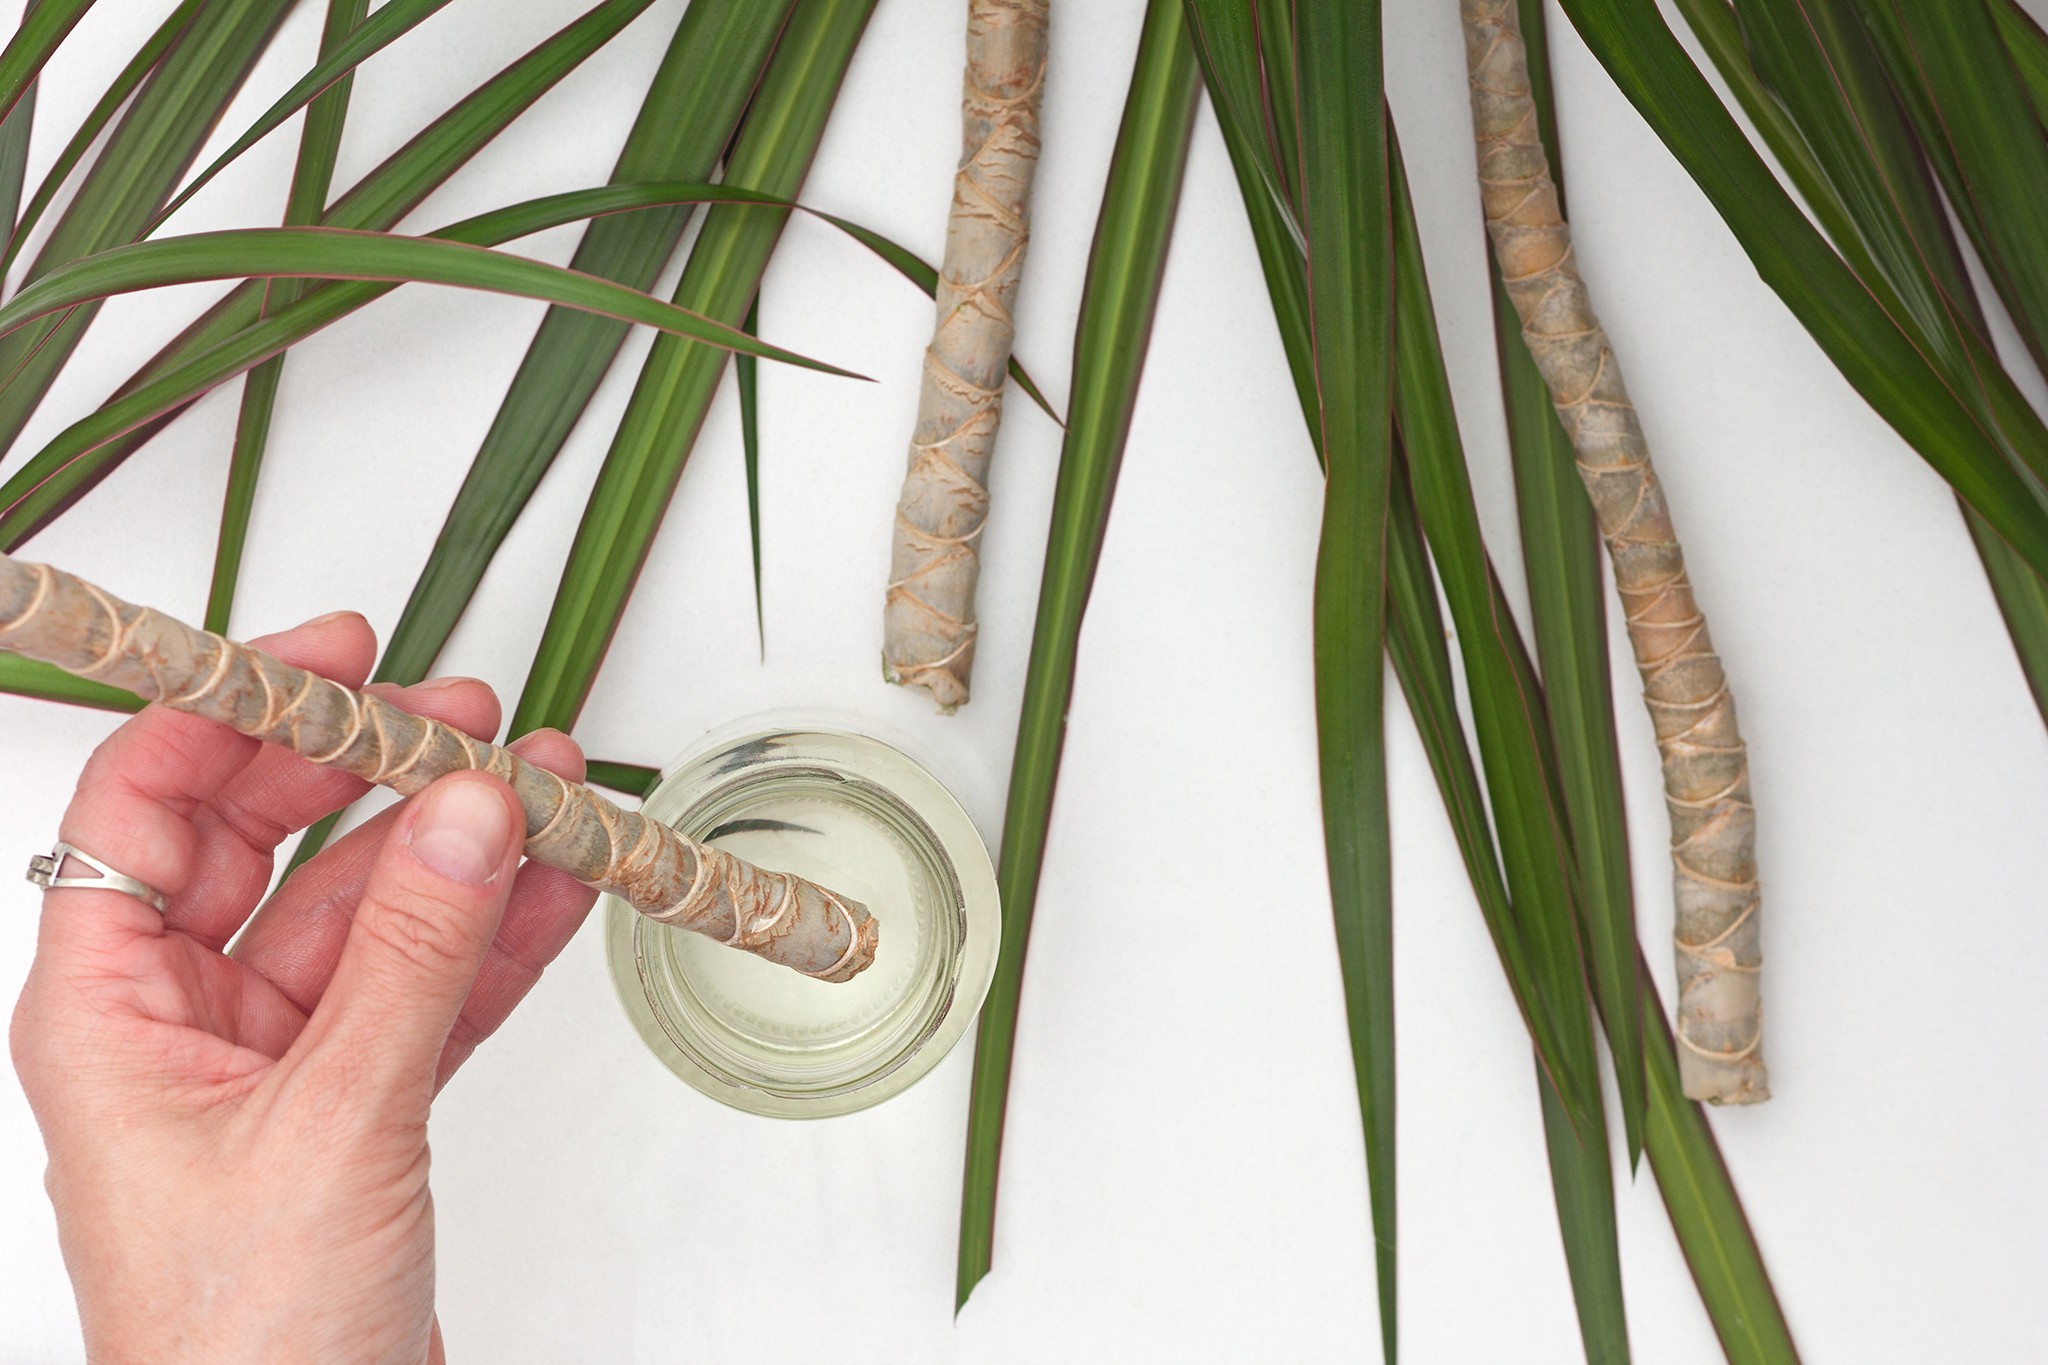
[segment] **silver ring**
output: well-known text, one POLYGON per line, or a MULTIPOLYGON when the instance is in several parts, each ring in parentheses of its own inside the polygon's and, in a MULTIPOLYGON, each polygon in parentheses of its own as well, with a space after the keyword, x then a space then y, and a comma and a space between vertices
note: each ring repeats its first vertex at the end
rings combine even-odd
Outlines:
POLYGON ((49 854, 35 856, 30 861, 26 876, 28 881, 45 889, 93 889, 117 892, 134 897, 161 913, 166 911, 167 897, 140 880, 118 871, 67 843, 59 840, 49 854), (93 877, 64 877, 59 875, 67 859, 78 861, 99 874, 93 877))

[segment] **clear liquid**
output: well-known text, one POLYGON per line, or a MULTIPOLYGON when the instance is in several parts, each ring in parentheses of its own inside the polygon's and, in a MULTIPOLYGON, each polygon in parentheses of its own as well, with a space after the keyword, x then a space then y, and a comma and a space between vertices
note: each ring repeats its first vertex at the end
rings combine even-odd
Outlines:
POLYGON ((648 796, 642 813, 764 867, 794 872, 864 903, 880 924, 877 958, 845 984, 815 981, 715 941, 645 919, 615 897, 607 903, 607 952, 626 1012, 646 1043, 679 1077, 724 1103, 759 1114, 810 1118, 850 1112, 887 1099, 924 1076, 967 1031, 993 974, 1001 924, 993 868, 971 820, 934 777, 903 754, 865 735, 819 728, 736 729, 672 771, 648 796))
POLYGON ((667 946, 678 974, 712 1015, 757 1046, 798 1052, 853 1042, 878 1025, 913 989, 931 937, 933 902, 930 885, 907 841, 872 811, 831 794, 771 793, 722 818, 712 844, 762 867, 795 873, 865 904, 880 924, 875 962, 846 983, 821 982, 699 935, 669 928, 667 946))

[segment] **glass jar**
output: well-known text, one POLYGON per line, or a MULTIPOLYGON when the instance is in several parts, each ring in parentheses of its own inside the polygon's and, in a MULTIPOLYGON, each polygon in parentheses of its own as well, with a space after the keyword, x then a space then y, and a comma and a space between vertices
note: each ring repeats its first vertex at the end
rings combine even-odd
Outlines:
POLYGON ((672 1071, 706 1095, 743 1110, 778 1117, 820 1117, 855 1112, 901 1092, 938 1064, 974 1020, 994 974, 1000 923, 995 878, 986 847, 960 804, 927 770, 879 739, 817 725, 732 727, 674 767, 647 796, 641 810, 684 834, 771 869, 791 871, 864 903, 881 925, 876 960, 848 983, 819 982, 691 932, 650 921, 613 896, 606 899, 608 959, 621 1000, 639 1035, 672 1071))

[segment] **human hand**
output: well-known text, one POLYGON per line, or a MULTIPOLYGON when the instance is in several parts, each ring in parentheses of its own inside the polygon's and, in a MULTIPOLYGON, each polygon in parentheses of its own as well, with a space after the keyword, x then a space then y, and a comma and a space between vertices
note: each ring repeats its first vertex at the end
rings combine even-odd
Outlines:
MULTIPOLYGON (((46 893, 36 957, 11 1027, 12 1056, 50 1152, 46 1180, 93 1361, 439 1360, 426 1120, 437 1088, 512 1010, 579 925, 595 894, 559 871, 520 860, 524 817, 508 786, 485 773, 454 774, 333 844, 256 910, 284 839, 367 790, 363 782, 192 717, 153 706, 122 726, 91 758, 59 837, 167 895, 164 913, 114 890, 61 888, 46 893)), ((358 687, 374 660, 375 638, 363 618, 341 613, 256 643, 284 660, 358 687)), ((482 682, 452 679, 374 692, 482 738, 497 730, 499 702, 482 682)), ((525 758, 575 781, 583 776, 583 755, 566 735, 544 730, 511 746, 525 758)))

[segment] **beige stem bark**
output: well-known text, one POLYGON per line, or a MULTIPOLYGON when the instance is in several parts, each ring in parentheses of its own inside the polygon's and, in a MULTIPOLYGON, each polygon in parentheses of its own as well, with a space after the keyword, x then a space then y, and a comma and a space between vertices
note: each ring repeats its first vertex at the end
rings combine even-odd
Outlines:
POLYGON ((1028 241, 1029 198, 1039 153, 1039 108, 1046 63, 1048 0, 970 0, 963 102, 963 155, 956 174, 944 259, 936 292, 936 326, 924 365, 920 404, 896 518, 891 575, 885 603, 884 672, 889 681, 925 688, 945 712, 967 701, 977 632, 974 599, 980 564, 978 546, 988 507, 986 481, 1000 419, 1004 379, 1014 336, 1012 309, 1028 241))
POLYGON ((701 933, 824 981, 846 981, 873 961, 879 927, 864 907, 790 874, 765 871, 717 849, 696 843, 497 747, 146 608, 134 607, 64 572, 0 556, 0 646, 292 750, 306 758, 410 795, 453 770, 488 770, 511 784, 526 811, 528 856, 626 900, 648 917, 701 933))
POLYGON ((1606 541, 1662 759, 1675 879, 1679 1062, 1686 1095, 1718 1103, 1758 1103, 1770 1094, 1761 1045, 1759 898, 1747 761, 1733 700, 1686 573, 1682 551, 1619 367, 1580 277, 1539 132, 1515 0, 1461 0, 1482 198, 1489 235, 1526 339, 1576 451, 1578 467, 1606 541))

